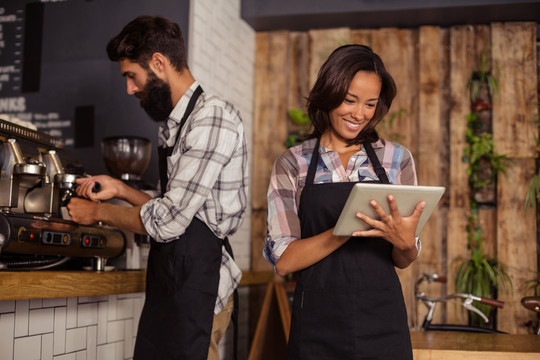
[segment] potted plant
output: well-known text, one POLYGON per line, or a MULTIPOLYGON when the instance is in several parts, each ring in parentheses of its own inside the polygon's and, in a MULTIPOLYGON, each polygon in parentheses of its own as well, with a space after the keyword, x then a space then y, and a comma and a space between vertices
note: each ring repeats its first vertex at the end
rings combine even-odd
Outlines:
MULTIPOLYGON (((472 72, 467 88, 470 93, 471 113, 467 115, 467 123, 466 140, 469 146, 464 149, 463 160, 469 164, 467 171, 471 193, 470 200, 470 213, 467 225, 467 248, 469 252, 469 258, 455 260, 456 266, 455 287, 456 291, 489 298, 496 298, 499 289, 513 291, 513 286, 504 264, 489 256, 483 249, 484 234, 477 218, 480 206, 496 206, 496 179, 499 174, 504 174, 508 163, 506 156, 496 153, 491 130, 492 95, 496 96, 498 85, 497 78, 490 73, 488 57, 483 53, 481 57, 481 69, 472 72)), ((483 321, 479 315, 473 312, 469 312, 469 321, 472 326, 484 326, 483 321)), ((479 309, 489 318, 494 319, 495 314, 492 306, 480 304, 479 309)), ((493 327, 496 321, 491 321, 493 327)))
POLYGON ((472 113, 467 116, 468 128, 466 134, 466 140, 470 147, 464 149, 464 162, 470 163, 467 172, 472 196, 477 203, 494 205, 496 200, 496 180, 498 175, 505 173, 508 163, 507 156, 498 154, 495 150, 495 145, 491 133, 485 131, 479 132, 478 130, 482 125, 476 113, 472 113))
MULTIPOLYGON (((507 292, 509 288, 513 293, 513 285, 504 265, 484 252, 483 245, 484 238, 482 229, 477 222, 478 207, 475 201, 471 199, 471 215, 467 224, 469 258, 458 262, 455 279, 455 288, 457 292, 468 293, 481 297, 492 298, 496 298, 500 288, 507 292)), ((484 322, 479 315, 473 312, 469 312, 469 323, 473 326, 483 326, 484 322)), ((488 305, 478 304, 478 308, 489 318, 494 319, 494 308, 488 305)), ((492 322, 492 326, 496 325, 492 322)))

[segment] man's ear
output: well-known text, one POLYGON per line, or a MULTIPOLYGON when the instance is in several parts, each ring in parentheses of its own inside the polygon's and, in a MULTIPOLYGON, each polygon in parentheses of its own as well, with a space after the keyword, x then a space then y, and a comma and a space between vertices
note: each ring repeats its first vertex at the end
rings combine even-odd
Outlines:
POLYGON ((158 52, 154 52, 152 56, 149 63, 150 68, 157 74, 160 74, 165 72, 167 64, 169 63, 168 59, 162 54, 158 52))

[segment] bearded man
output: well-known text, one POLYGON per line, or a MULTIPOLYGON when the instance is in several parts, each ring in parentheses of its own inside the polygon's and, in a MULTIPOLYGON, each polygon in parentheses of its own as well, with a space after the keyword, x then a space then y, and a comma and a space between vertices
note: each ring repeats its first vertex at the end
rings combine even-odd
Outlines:
POLYGON ((126 231, 148 235, 152 238, 147 268, 146 297, 139 324, 133 359, 219 359, 218 344, 230 321, 233 304, 237 306, 236 290, 242 273, 234 261, 228 238, 240 227, 247 203, 247 154, 244 127, 239 111, 230 103, 204 92, 188 69, 184 42, 179 25, 163 17, 141 16, 128 23, 107 45, 108 59, 119 63, 121 74, 125 79, 128 94, 137 96, 144 111, 155 121, 159 122, 158 148, 160 176, 159 195, 152 198, 149 194, 130 187, 120 180, 104 175, 78 179, 77 193, 79 198, 73 197, 67 207, 73 221, 83 224, 105 223, 126 231), (130 202, 132 208, 102 201, 117 198, 130 202), (91 191, 97 182, 102 186, 99 192, 91 191))

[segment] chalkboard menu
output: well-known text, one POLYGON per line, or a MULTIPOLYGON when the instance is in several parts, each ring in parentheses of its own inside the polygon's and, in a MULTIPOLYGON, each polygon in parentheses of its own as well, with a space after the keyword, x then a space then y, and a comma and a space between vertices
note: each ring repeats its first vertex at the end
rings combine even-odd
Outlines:
MULTIPOLYGON (((19 95, 21 91, 23 56, 24 22, 24 2, 14 1, 10 1, 0 7, 0 93, 2 98, 19 95)), ((0 112, 9 110, 9 103, 3 100, 0 104, 0 112)))
POLYGON ((74 140, 65 129, 73 127, 71 119, 63 119, 58 109, 44 113, 39 111, 39 105, 33 108, 29 106, 36 98, 36 93, 40 92, 44 4, 48 1, 21 1, 5 0, 0 2, 0 114, 7 118, 25 121, 33 124, 39 129, 51 135, 64 138, 66 144, 73 145, 74 140))
MULTIPOLYGON (((108 173, 101 155, 101 139, 112 136, 141 136, 157 143, 157 126, 140 107, 137 98, 126 94, 126 84, 120 73, 118 64, 108 60, 105 48, 108 40, 120 31, 122 27, 137 16, 145 14, 166 16, 181 26, 186 44, 188 38, 189 0, 0 0, 0 116, 15 118, 32 123, 38 130, 63 139, 66 146, 75 152, 89 174, 108 173)), ((157 183, 158 173, 157 156, 154 150, 149 166, 142 178, 149 183, 157 183)))

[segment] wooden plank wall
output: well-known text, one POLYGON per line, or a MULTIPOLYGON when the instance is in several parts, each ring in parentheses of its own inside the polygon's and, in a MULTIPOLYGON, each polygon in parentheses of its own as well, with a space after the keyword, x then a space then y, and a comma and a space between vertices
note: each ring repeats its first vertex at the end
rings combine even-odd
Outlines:
MULTIPOLYGON (((468 165, 462 161, 464 149, 468 146, 465 135, 467 128, 466 116, 470 111, 470 102, 466 92, 467 83, 473 70, 479 67, 482 52, 485 48, 488 26, 474 26, 465 25, 450 28, 450 118, 449 131, 450 141, 449 145, 450 151, 449 163, 450 167, 449 186, 447 190, 450 200, 448 211, 446 252, 448 269, 447 273, 448 284, 446 289, 448 293, 454 292, 455 268, 454 261, 468 255, 467 248, 467 233, 466 229, 467 221, 470 211, 468 177, 466 170, 468 165)), ((451 323, 466 323, 465 313, 458 311, 451 305, 447 310, 447 321, 451 323)))
POLYGON ((498 180, 498 203, 496 235, 496 247, 497 255, 501 262, 509 265, 509 272, 515 287, 513 295, 500 293, 500 298, 506 302, 505 309, 498 312, 498 323, 501 330, 513 332, 516 328, 524 331, 523 324, 530 320, 530 313, 520 305, 520 298, 524 292, 525 281, 537 278, 537 253, 534 249, 536 244, 536 216, 530 211, 524 212, 524 201, 530 181, 535 172, 536 147, 533 135, 537 129, 533 124, 533 120, 537 118, 538 103, 536 46, 532 46, 536 41, 536 24, 497 23, 492 25, 491 37, 492 59, 500 69, 499 84, 499 96, 494 100, 493 123, 493 134, 497 151, 508 155, 511 160, 511 166, 506 176, 500 176, 498 180))
MULTIPOLYGON (((418 50, 419 64, 418 107, 418 150, 415 155, 417 167, 419 184, 444 186, 448 188, 448 180, 449 172, 447 166, 441 166, 441 163, 448 163, 448 118, 449 102, 444 100, 448 97, 449 67, 448 47, 449 37, 448 30, 432 26, 427 26, 419 28, 419 43, 418 50)), ((431 221, 427 224, 422 236, 423 249, 420 258, 415 264, 417 270, 414 274, 414 280, 421 277, 423 273, 436 273, 446 275, 446 247, 445 228, 447 221, 448 199, 448 192, 446 192, 431 221)), ((413 308, 413 327, 420 326, 427 310, 424 306, 417 308, 413 308)), ((429 288, 425 286, 423 290, 432 295, 440 295, 444 290, 444 285, 432 284, 429 288)), ((444 321, 444 308, 435 314, 434 321, 439 322, 444 321)), ((413 287, 408 296, 414 296, 413 287)), ((413 298, 413 304, 418 305, 415 300, 413 298)))
MULTIPOLYGON (((536 257, 536 222, 533 214, 525 214, 523 205, 526 188, 534 172, 535 147, 531 120, 537 112, 536 23, 496 23, 489 25, 444 27, 427 26, 416 29, 352 29, 344 28, 298 32, 279 31, 258 33, 256 58, 252 241, 252 270, 269 270, 261 254, 266 228, 266 194, 272 163, 285 148, 282 144, 291 125, 286 111, 294 107, 303 109, 307 95, 323 62, 334 48, 347 43, 361 43, 372 47, 381 57, 397 84, 398 94, 389 113, 399 114, 391 127, 386 122, 379 132, 386 138, 398 136, 399 142, 411 150, 415 158, 420 184, 447 186, 447 192, 422 234, 423 249, 419 258, 410 268, 399 271, 411 327, 417 328, 426 311, 418 307, 414 298, 414 282, 424 272, 437 272, 449 276, 448 286, 432 286, 435 293, 453 292, 453 260, 468 255, 466 227, 469 211, 467 165, 461 162, 465 146, 466 116, 470 111, 466 85, 473 69, 479 69, 482 51, 490 54, 501 70, 499 94, 494 103, 493 130, 498 152, 508 154, 514 164, 508 176, 498 180, 498 207, 482 210, 479 217, 486 231, 486 249, 510 266, 515 288, 514 294, 500 294, 508 305, 499 312, 499 328, 514 333, 525 333, 523 323, 529 315, 519 305, 525 281, 533 278, 537 270, 536 257)), ((438 320, 465 323, 467 318, 452 306, 436 315, 438 320)))

